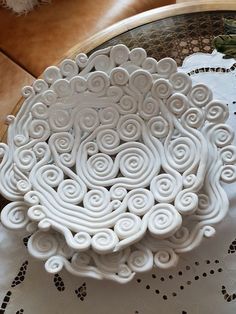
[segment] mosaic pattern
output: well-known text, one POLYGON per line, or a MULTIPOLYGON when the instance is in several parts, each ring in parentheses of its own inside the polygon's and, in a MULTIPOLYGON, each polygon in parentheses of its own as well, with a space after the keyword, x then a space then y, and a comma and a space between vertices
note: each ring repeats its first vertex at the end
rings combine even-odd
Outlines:
POLYGON ((199 51, 206 53, 212 52, 213 48, 211 44, 214 37, 220 34, 224 33, 223 17, 232 18, 236 18, 236 13, 232 12, 224 12, 219 11, 215 12, 206 12, 181 15, 174 17, 167 18, 144 25, 138 27, 115 37, 97 48, 95 50, 120 43, 126 44, 129 48, 140 47, 145 49, 149 57, 152 57, 158 60, 167 56, 175 59, 178 65, 181 65, 186 56, 199 51))
POLYGON ((79 288, 75 290, 75 293, 80 300, 80 301, 84 301, 84 300, 87 295, 87 287, 85 281, 79 288))
POLYGON ((63 280, 59 274, 55 274, 54 277, 54 284, 58 291, 61 292, 65 290, 65 286, 63 280))
POLYGON ((28 265, 28 261, 25 261, 20 268, 20 269, 17 275, 13 281, 11 287, 14 287, 18 285, 22 282, 24 281, 28 265))

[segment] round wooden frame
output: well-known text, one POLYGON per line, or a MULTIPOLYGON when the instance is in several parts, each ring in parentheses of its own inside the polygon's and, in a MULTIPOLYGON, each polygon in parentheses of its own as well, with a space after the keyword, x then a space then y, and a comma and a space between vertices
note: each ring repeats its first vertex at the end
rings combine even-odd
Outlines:
MULTIPOLYGON (((188 2, 175 4, 162 7, 144 12, 131 17, 121 21, 97 33, 88 39, 78 44, 73 47, 64 55, 60 59, 55 62, 55 64, 59 64, 63 59, 68 58, 73 59, 77 54, 82 52, 87 53, 104 43, 112 38, 137 27, 154 21, 166 18, 179 15, 192 13, 212 11, 236 11, 236 2, 232 0, 228 0, 230 1, 210 2, 206 3, 206 1, 188 2)), ((16 115, 24 100, 24 98, 20 98, 13 110, 10 114, 16 115)), ((6 141, 6 128, 1 126, 0 131, 0 136, 2 141, 6 141)))

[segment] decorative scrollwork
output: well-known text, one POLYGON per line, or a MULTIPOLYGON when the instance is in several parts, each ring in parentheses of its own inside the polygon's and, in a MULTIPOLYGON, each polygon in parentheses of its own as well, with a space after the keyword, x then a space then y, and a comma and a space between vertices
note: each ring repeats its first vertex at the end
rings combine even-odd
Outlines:
POLYGON ((131 49, 122 44, 93 52, 90 56, 79 54, 74 60, 64 59, 58 67, 52 66, 44 71, 43 77, 23 89, 23 94, 26 99, 18 115, 10 120, 7 144, 0 144, 0 192, 12 202, 2 210, 1 221, 7 228, 32 230, 28 246, 31 256, 46 261, 45 267, 48 272, 56 273, 64 267, 72 274, 100 279, 105 278, 124 283, 132 279, 136 272, 144 272, 155 266, 165 269, 175 266, 178 261, 178 254, 189 251, 198 246, 203 237, 212 237, 215 232, 214 225, 223 219, 228 209, 228 200, 220 181, 230 183, 236 180, 236 148, 232 144, 234 133, 226 123, 229 113, 226 104, 212 98, 212 91, 204 84, 194 84, 188 75, 178 71, 176 62, 169 57, 158 61, 148 56, 143 48, 131 49))

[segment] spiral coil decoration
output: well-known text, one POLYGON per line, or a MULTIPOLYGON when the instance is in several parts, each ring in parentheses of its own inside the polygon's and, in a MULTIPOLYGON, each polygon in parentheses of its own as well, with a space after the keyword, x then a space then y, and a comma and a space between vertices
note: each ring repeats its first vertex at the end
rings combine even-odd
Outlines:
POLYGON ((230 114, 225 103, 214 99, 211 91, 205 84, 193 84, 189 75, 178 71, 176 63, 171 57, 159 60, 149 57, 143 48, 130 49, 123 44, 96 51, 89 56, 82 53, 73 60, 65 59, 58 66, 52 66, 44 71, 43 77, 21 91, 26 99, 18 115, 9 118, 8 145, 0 144, 0 192, 12 202, 1 211, 1 221, 7 228, 32 230, 28 246, 29 253, 37 259, 45 260, 45 269, 51 273, 56 273, 64 267, 73 274, 101 279, 106 278, 122 283, 130 281, 136 273, 149 270, 154 266, 165 269, 176 266, 179 253, 189 251, 198 246, 203 237, 212 237, 215 233, 214 225, 224 218, 228 209, 228 198, 220 182, 230 183, 236 180, 236 149, 232 142, 235 134, 225 122, 230 114))
POLYGON ((181 175, 177 178, 169 174, 161 174, 153 178, 150 185, 150 189, 155 198, 156 201, 166 203, 171 203, 175 198, 181 189, 182 188, 181 177, 181 175))
POLYGON ((172 235, 181 227, 182 221, 181 215, 178 212, 173 205, 169 204, 163 204, 158 204, 153 207, 152 212, 149 218, 148 223, 148 228, 152 235, 157 238, 161 239, 162 238, 168 237, 172 235))
POLYGON ((117 235, 120 239, 124 239, 136 234, 140 229, 141 225, 141 220, 137 215, 130 213, 125 213, 120 216, 118 221, 117 222, 114 227, 114 230, 117 235))
POLYGON ((23 229, 28 224, 29 220, 28 216, 27 215, 27 206, 24 202, 20 201, 16 201, 16 202, 9 203, 9 204, 5 206, 1 212, 1 221, 4 225, 5 226, 10 229, 23 229))
POLYGON ((57 251, 59 244, 59 243, 54 233, 47 232, 41 231, 37 231, 37 232, 33 234, 30 238, 28 242, 29 251, 31 255, 39 259, 44 260, 45 260, 54 255, 57 251))
POLYGON ((135 189, 129 192, 128 197, 127 208, 128 206, 129 212, 130 212, 138 216, 142 216, 148 212, 153 207, 154 203, 154 198, 152 193, 146 189, 140 189, 142 188, 138 189, 135 189))
POLYGON ((110 229, 106 229, 95 234, 92 238, 91 244, 93 249, 95 250, 95 252, 104 254, 107 253, 111 252, 115 247, 119 240, 115 232, 110 229))

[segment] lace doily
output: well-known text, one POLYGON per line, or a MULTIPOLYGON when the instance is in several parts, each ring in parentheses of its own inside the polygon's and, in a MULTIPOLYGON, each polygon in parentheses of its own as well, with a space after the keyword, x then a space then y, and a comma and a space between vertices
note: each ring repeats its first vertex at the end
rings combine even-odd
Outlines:
MULTIPOLYGON (((181 254, 178 266, 172 270, 163 270, 157 269, 137 277, 130 283, 122 287, 111 282, 102 282, 89 279, 84 280, 74 277, 63 271, 52 278, 44 272, 42 265, 29 257, 23 247, 22 237, 27 244, 27 237, 24 233, 21 238, 3 229, 1 230, 4 246, 1 254, 2 274, 2 287, 3 307, 7 306, 6 313, 28 313, 32 312, 37 313, 47 312, 54 313, 66 312, 75 313, 79 310, 83 313, 93 313, 94 304, 97 304, 96 313, 120 313, 120 302, 122 302, 122 312, 129 313, 156 313, 157 308, 160 313, 234 313, 235 307, 234 303, 236 286, 233 275, 235 268, 234 258, 235 246, 234 240, 235 236, 234 230, 236 201, 234 194, 235 184, 225 187, 230 201, 230 210, 224 221, 218 226, 216 235, 211 239, 204 241, 200 247, 191 253, 181 254), (54 299, 54 303, 49 301, 49 294, 45 295, 45 286, 50 290, 50 299, 54 299), (18 274, 17 267, 21 267, 18 274)), ((215 58, 220 56, 220 66, 227 69, 233 67, 233 60, 222 60, 220 55, 216 53, 212 55, 194 55, 185 60, 182 71, 189 73, 194 82, 204 82, 212 89, 214 97, 227 102, 230 114, 229 123, 235 128, 234 104, 235 76, 234 70, 218 72, 214 70, 201 72, 199 68, 210 67, 216 69, 215 58), (225 88, 227 80, 227 94, 225 88), (199 65, 196 69, 195 62, 199 65), (217 79, 220 84, 216 85, 217 79)))

